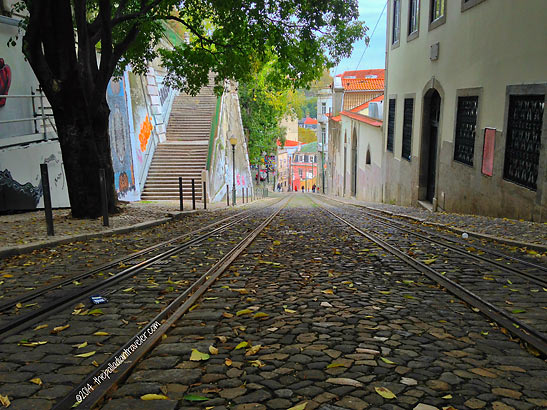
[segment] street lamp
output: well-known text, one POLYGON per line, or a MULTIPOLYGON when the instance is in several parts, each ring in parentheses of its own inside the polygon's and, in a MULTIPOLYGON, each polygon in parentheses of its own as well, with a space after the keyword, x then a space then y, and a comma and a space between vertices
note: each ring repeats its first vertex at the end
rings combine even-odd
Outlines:
POLYGON ((235 176, 235 148, 237 141, 236 137, 232 136, 229 140, 230 144, 232 145, 233 169, 233 198, 232 205, 235 206, 236 204, 236 195, 235 176))

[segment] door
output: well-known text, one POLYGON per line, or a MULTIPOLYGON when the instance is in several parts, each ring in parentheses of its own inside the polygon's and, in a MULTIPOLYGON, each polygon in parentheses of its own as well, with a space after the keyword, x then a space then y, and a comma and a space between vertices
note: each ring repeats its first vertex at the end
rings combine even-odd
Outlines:
POLYGON ((351 194, 352 196, 356 196, 357 174, 357 137, 354 131, 352 141, 352 147, 351 151, 352 157, 352 169, 351 190, 351 194))
POLYGON ((429 135, 428 154, 427 177, 427 184, 426 199, 430 202, 432 202, 435 195, 436 167, 437 157, 437 151, 440 111, 441 99, 439 93, 435 90, 430 97, 429 116, 429 135))

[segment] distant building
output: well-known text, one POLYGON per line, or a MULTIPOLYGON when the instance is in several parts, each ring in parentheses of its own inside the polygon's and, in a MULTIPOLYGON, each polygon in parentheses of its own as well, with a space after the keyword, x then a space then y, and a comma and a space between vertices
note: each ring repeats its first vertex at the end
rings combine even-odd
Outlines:
POLYGON ((303 122, 302 125, 303 128, 315 130, 317 127, 318 122, 317 119, 308 117, 306 117, 303 122))
POLYGON ((293 190, 301 191, 303 186, 307 192, 311 192, 313 185, 317 186, 317 180, 318 166, 317 161, 318 157, 317 146, 317 142, 312 142, 314 143, 304 144, 299 146, 290 157, 290 176, 291 186, 293 190))
POLYGON ((383 165, 385 190, 382 201, 408 205, 422 204, 432 209, 543 221, 547 221, 547 160, 545 96, 547 89, 547 5, 545 0, 529 0, 521 3, 510 0, 389 0, 387 32, 387 82, 384 136, 384 160, 383 165))
POLYGON ((327 187, 326 183, 329 179, 327 170, 328 154, 328 132, 329 116, 332 112, 332 86, 319 90, 317 94, 317 107, 318 125, 316 130, 319 155, 319 160, 318 162, 320 169, 318 176, 319 180, 318 186, 324 187, 326 192, 327 187))

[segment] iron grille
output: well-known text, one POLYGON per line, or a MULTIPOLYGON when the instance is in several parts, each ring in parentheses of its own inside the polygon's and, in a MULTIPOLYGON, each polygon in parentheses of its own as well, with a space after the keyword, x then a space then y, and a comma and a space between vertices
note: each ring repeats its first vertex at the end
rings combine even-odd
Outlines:
POLYGON ((412 131, 413 113, 413 109, 414 99, 404 99, 404 111, 403 126, 402 149, 402 158, 406 159, 410 161, 411 159, 411 141, 412 131))
POLYGON ((510 95, 504 169, 504 178, 511 181, 522 185, 533 190, 537 190, 537 182, 540 152, 545 95, 510 95))
POLYGON ((395 115, 396 99, 390 99, 389 102, 388 126, 387 143, 387 150, 393 152, 394 148, 394 135, 395 119, 395 115))
POLYGON ((474 148, 475 143, 478 101, 478 96, 471 96, 467 97, 459 97, 458 102, 456 124, 455 146, 454 155, 454 160, 473 166, 474 148))

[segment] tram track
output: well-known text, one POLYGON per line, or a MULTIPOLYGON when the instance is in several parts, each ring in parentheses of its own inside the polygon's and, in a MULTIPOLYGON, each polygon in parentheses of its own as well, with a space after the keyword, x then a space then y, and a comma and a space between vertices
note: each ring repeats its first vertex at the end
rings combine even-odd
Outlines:
POLYGON ((271 214, 254 229, 246 235, 209 269, 201 275, 166 307, 144 326, 142 330, 133 336, 101 365, 76 387, 56 404, 54 409, 68 409, 76 406, 82 409, 90 409, 100 402, 115 385, 124 379, 131 370, 162 338, 179 318, 189 311, 192 307, 203 294, 222 274, 232 263, 272 221, 287 204, 291 200, 291 196, 274 204, 279 206, 271 214), (116 368, 116 372, 111 372, 112 366, 119 357, 126 357, 116 368), (132 349, 131 359, 127 360, 127 351, 140 340, 138 349, 132 349), (97 383, 98 377, 108 372, 108 381, 97 383), (148 329, 154 329, 151 334, 148 329))
MULTIPOLYGON (((507 292, 500 292, 499 296, 494 295, 491 291, 478 293, 478 287, 473 285, 473 280, 466 278, 463 282, 461 273, 449 271, 448 267, 442 265, 442 271, 429 260, 425 262, 408 255, 408 249, 401 249, 401 239, 399 235, 395 245, 390 239, 386 239, 386 234, 380 234, 374 229, 362 228, 344 218, 325 207, 325 202, 313 198, 314 202, 319 203, 324 211, 350 228, 382 248, 391 254, 396 256, 406 264, 429 278, 470 305, 473 309, 482 313, 512 334, 537 350, 542 356, 547 356, 547 336, 542 326, 541 321, 529 316, 522 319, 518 318, 501 307, 507 299, 507 292), (485 292, 487 297, 482 297, 485 292), (468 289, 472 286, 476 289, 468 289)), ((496 264, 496 270, 501 271, 505 270, 505 275, 517 275, 518 271, 512 268, 507 268, 501 264, 496 264)), ((527 275, 526 280, 536 283, 543 283, 541 278, 531 278, 527 275)), ((492 263, 489 259, 483 260, 472 255, 474 261, 492 263)), ((515 312, 525 313, 525 309, 514 309, 515 312)), ((506 276, 503 280, 511 282, 506 276)), ((483 280, 482 276, 474 281, 483 280)), ((444 242, 438 246, 447 246, 444 242)), ((475 278, 478 270, 475 266, 475 278)), ((431 241, 430 237, 423 240, 431 241)), ((414 235, 414 231, 407 234, 414 235)), ((463 256, 463 252, 458 253, 463 256)))

